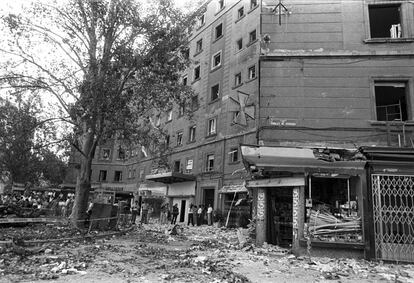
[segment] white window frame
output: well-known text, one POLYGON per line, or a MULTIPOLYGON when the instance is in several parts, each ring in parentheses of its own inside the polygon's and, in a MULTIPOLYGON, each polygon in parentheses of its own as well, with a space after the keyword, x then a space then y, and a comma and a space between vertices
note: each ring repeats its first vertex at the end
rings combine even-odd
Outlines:
POLYGON ((250 32, 249 33, 249 44, 250 44, 256 41, 257 39, 257 30, 255 29, 250 32), (252 34, 254 34, 254 38, 252 41, 252 34))
POLYGON ((203 48, 203 40, 201 37, 196 43, 196 49, 195 53, 197 54, 201 52, 202 52, 203 48))
POLYGON ((210 89, 210 102, 212 102, 218 100, 220 96, 220 90, 221 92, 220 85, 218 82, 217 84, 213 85, 210 89), (214 89, 217 85, 218 88, 217 97, 216 96, 213 100, 213 87, 214 89))
POLYGON ((196 126, 194 125, 190 127, 189 128, 189 142, 194 142, 196 139, 196 126))
POLYGON ((234 86, 237 87, 235 86, 240 86, 242 83, 242 73, 240 72, 238 73, 236 73, 234 77, 234 86))
POLYGON ((257 77, 256 70, 256 65, 251 65, 253 66, 248 67, 248 79, 251 80, 255 79, 257 77), (252 70, 254 71, 251 71, 252 70))
POLYGON ((212 65, 211 69, 214 69, 220 67, 222 63, 222 52, 221 50, 217 52, 212 55, 212 60, 211 67, 212 65), (218 55, 220 60, 219 62, 216 66, 215 64, 216 64, 215 60, 218 55))
POLYGON ((205 171, 208 172, 214 171, 214 167, 215 163, 214 165, 215 158, 214 154, 207 154, 206 157, 206 166, 205 171), (212 161, 212 166, 210 166, 210 161, 212 161))
POLYGON ((210 136, 216 134, 217 130, 216 124, 217 122, 217 118, 216 117, 208 119, 207 124, 208 122, 208 124, 207 131, 208 129, 207 135, 210 136))
POLYGON ((183 131, 178 131, 177 134, 176 144, 177 146, 181 146, 183 143, 183 131))
POLYGON ((239 149, 237 147, 233 147, 230 149, 229 156, 229 163, 234 163, 239 162, 239 149), (237 160, 234 160, 234 157, 237 157, 237 160))

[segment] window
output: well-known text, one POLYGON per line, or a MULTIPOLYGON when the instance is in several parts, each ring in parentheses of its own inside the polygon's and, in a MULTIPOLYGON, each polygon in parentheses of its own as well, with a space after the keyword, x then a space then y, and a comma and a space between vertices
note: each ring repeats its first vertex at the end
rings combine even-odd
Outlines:
POLYGON ((232 163, 238 162, 239 160, 238 148, 236 146, 235 148, 231 148, 229 154, 229 162, 232 163))
POLYGON ((202 39, 199 39, 196 43, 196 54, 200 53, 201 52, 203 47, 202 43, 202 39))
POLYGON ((402 38, 401 20, 401 16, 400 11, 401 5, 394 5, 369 5, 368 8, 369 14, 370 34, 371 38, 402 38))
POLYGON ((380 121, 405 121, 409 119, 408 115, 407 100, 407 87, 406 82, 398 81, 375 81, 374 84, 376 110, 377 120, 380 121))
POLYGON ((182 144, 183 136, 183 132, 181 131, 182 132, 177 132, 177 138, 176 143, 177 141, 177 146, 181 146, 182 144))
POLYGON ((174 161, 173 171, 176 172, 181 172, 181 163, 178 159, 178 161, 174 161))
POLYGON ((169 147, 170 139, 170 135, 166 135, 165 138, 165 148, 168 148, 169 147))
POLYGON ((186 107, 185 102, 181 102, 179 106, 179 111, 178 116, 180 117, 184 115, 185 113, 186 107))
POLYGON ((194 68, 194 81, 200 79, 200 66, 198 66, 194 68))
POLYGON ((132 177, 132 169, 129 169, 128 172, 128 179, 131 179, 132 177))
POLYGON ((243 17, 244 15, 244 7, 242 7, 238 9, 237 14, 237 18, 239 19, 243 17))
POLYGON ((220 25, 216 26, 215 31, 215 39, 217 39, 223 35, 222 24, 218 24, 220 25))
POLYGON ((220 66, 221 64, 221 51, 220 51, 216 53, 215 53, 212 58, 212 69, 213 69, 220 66))
POLYGON ((171 108, 169 111, 168 109, 167 116, 167 122, 170 121, 172 121, 172 116, 173 112, 171 108))
POLYGON ((240 39, 236 41, 236 51, 238 51, 242 49, 243 47, 243 41, 241 37, 240 39))
POLYGON ((248 68, 248 79, 252 79, 256 78, 256 69, 255 65, 248 68))
POLYGON ((237 123, 239 115, 240 115, 240 111, 234 111, 233 114, 232 121, 233 123, 237 123))
POLYGON ((195 140, 196 130, 196 126, 191 126, 189 129, 189 142, 194 142, 195 140))
POLYGON ((254 43, 252 42, 256 41, 257 37, 256 34, 256 30, 253 30, 253 31, 249 33, 249 43, 254 43))
POLYGON ((184 78, 183 76, 182 83, 183 85, 187 85, 188 83, 188 79, 186 75, 184 78))
POLYGON ((101 159, 105 160, 109 160, 110 158, 110 151, 111 153, 110 149, 102 149, 102 152, 101 159))
POLYGON ((360 223, 361 212, 358 207, 358 202, 356 188, 356 178, 337 177, 333 178, 324 174, 315 174, 309 179, 309 186, 305 187, 306 209, 306 215, 305 222, 309 231, 314 235, 314 239, 318 241, 335 242, 349 242, 354 243, 363 241, 360 223), (354 229, 344 229, 343 223, 354 225, 354 229))
POLYGON ((216 118, 213 118, 208 120, 208 130, 207 134, 208 136, 216 134, 216 118))
POLYGON ((203 13, 202 15, 198 17, 197 22, 197 26, 198 28, 204 25, 205 21, 205 16, 203 13))
POLYGON ((198 96, 196 95, 194 96, 192 96, 191 99, 191 109, 192 111, 196 111, 198 108, 198 96))
POLYGON ((133 169, 132 172, 132 178, 135 178, 136 174, 136 169, 133 169))
POLYGON ((193 159, 187 159, 186 164, 186 172, 187 174, 191 173, 191 172, 193 168, 193 159))
POLYGON ((100 170, 99 175, 99 181, 106 181, 107 179, 107 171, 105 170, 100 170))
POLYGON ((219 94, 220 90, 219 84, 214 85, 211 89, 211 93, 210 100, 213 101, 217 100, 219 98, 219 94))
POLYGON ((234 85, 237 86, 238 86, 242 84, 242 76, 241 71, 239 74, 238 72, 235 76, 235 78, 234 85))
POLYGON ((257 0, 251 0, 250 3, 250 9, 251 9, 255 8, 258 4, 257 5, 257 0))
POLYGON ((120 147, 118 150, 118 159, 122 159, 121 160, 125 159, 125 151, 124 149, 120 147))
POLYGON ((114 177, 114 181, 117 182, 123 181, 122 180, 122 171, 115 171, 114 177))
POLYGON ((209 154, 207 155, 206 166, 206 171, 213 171, 214 169, 214 154, 209 154))
POLYGON ((224 0, 218 0, 218 10, 220 10, 224 8, 224 0))

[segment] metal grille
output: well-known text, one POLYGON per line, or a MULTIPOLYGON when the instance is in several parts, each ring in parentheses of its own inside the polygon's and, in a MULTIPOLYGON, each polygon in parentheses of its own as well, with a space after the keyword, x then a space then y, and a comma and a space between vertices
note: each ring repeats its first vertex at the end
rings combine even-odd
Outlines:
POLYGON ((395 175, 373 174, 372 179, 373 209, 374 218, 375 246, 376 259, 397 261, 414 262, 414 175, 395 175))

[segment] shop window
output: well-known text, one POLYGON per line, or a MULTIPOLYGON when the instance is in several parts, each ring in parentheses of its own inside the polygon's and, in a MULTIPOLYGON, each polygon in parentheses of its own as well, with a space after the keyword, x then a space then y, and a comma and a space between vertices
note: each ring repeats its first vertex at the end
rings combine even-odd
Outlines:
POLYGON ((208 128, 207 128, 208 130, 207 135, 210 136, 216 134, 216 118, 213 118, 208 120, 208 128))
POLYGON ((223 31, 222 24, 218 24, 220 25, 216 26, 215 31, 215 39, 216 39, 220 38, 223 34, 223 31))
POLYGON ((229 162, 231 163, 235 163, 239 161, 239 152, 237 147, 233 147, 235 148, 231 148, 229 154, 229 162))
POLYGON ((196 66, 194 69, 193 76, 194 74, 194 81, 200 79, 200 66, 196 66))
POLYGON ((237 14, 237 18, 239 19, 243 17, 244 15, 244 7, 242 7, 238 9, 237 14))
POLYGON ((407 101, 407 87, 405 82, 400 82, 396 81, 392 82, 380 81, 376 81, 374 86, 375 96, 376 109, 377 121, 404 121, 408 120, 407 101))
POLYGON ((219 84, 215 84, 217 85, 214 85, 211 89, 210 101, 214 101, 218 99, 219 98, 219 94, 220 90, 219 84))
POLYGON ((214 154, 209 154, 208 156, 207 154, 206 163, 206 171, 213 171, 214 169, 214 154))
POLYGON ((107 171, 105 170, 100 170, 99 175, 99 181, 102 182, 107 180, 107 171))
POLYGON ((369 5, 368 8, 369 12, 369 16, 370 32, 371 38, 402 38, 401 19, 401 5, 394 5, 369 5))
POLYGON ((242 76, 241 71, 239 74, 238 72, 235 76, 235 80, 234 85, 237 86, 238 86, 242 84, 242 76))
POLYGON ((243 40, 241 37, 240 39, 236 41, 236 51, 238 51, 242 49, 243 47, 243 40))
POLYGON ((110 149, 102 149, 101 159, 105 160, 109 160, 110 158, 110 151, 111 153, 110 149))
POLYGON ((248 68, 248 79, 250 80, 256 78, 256 67, 254 66, 252 66, 248 68))
POLYGON ((305 193, 306 197, 305 205, 306 207, 305 236, 317 241, 328 242, 340 242, 351 243, 362 242, 361 213, 358 206, 358 199, 356 191, 355 182, 352 182, 352 178, 312 176, 309 181, 309 183, 305 193))
POLYGON ((253 30, 253 31, 249 33, 249 44, 253 43, 257 39, 256 30, 253 30))
POLYGON ((177 143, 177 146, 181 146, 182 144, 183 136, 183 132, 177 132, 177 141, 176 139, 177 143))
POLYGON ((221 64, 221 51, 220 51, 216 53, 212 56, 212 69, 219 67, 221 64))
POLYGON ((201 39, 197 41, 196 44, 196 54, 200 53, 202 50, 202 45, 203 47, 202 43, 202 39, 201 39))
POLYGON ((193 142, 195 141, 196 133, 196 126, 191 126, 189 129, 189 142, 193 142))
POLYGON ((122 181, 122 171, 115 171, 114 176, 114 180, 115 182, 119 182, 122 181))

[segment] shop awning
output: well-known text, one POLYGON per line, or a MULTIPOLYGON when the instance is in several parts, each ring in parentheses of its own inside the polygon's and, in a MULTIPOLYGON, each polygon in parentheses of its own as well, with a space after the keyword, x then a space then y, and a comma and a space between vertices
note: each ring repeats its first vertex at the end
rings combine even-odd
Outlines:
MULTIPOLYGON (((254 171, 255 170, 262 169, 266 171, 282 171, 298 173, 313 172, 337 173, 355 175, 363 171, 366 163, 364 160, 327 161, 318 159, 314 154, 315 150, 311 148, 278 147, 262 146, 254 146, 242 145, 241 150, 243 159, 248 170, 254 171)), ((347 156, 352 156, 352 152, 347 152, 347 156)), ((344 149, 341 151, 349 151, 344 149)))
POLYGON ((239 184, 241 185, 227 185, 222 187, 222 188, 218 190, 218 193, 223 193, 221 194, 230 193, 241 193, 248 192, 248 191, 244 184, 239 184))
POLYGON ((167 172, 163 173, 160 173, 152 175, 147 175, 144 179, 149 180, 168 184, 182 182, 192 181, 196 179, 195 176, 189 174, 185 174, 177 172, 167 172))

